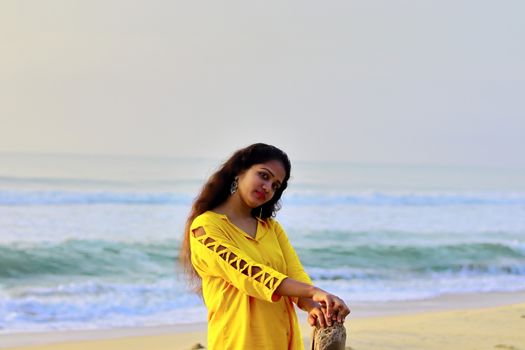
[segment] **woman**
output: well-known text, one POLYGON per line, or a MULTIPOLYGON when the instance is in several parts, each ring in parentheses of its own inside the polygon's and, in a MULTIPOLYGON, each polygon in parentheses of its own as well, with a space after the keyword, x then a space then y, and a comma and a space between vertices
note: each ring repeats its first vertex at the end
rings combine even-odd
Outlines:
POLYGON ((195 201, 187 222, 181 253, 181 259, 192 279, 201 291, 208 310, 208 349, 269 349, 273 350, 290 349, 304 349, 293 303, 308 313, 308 321, 312 326, 318 322, 322 328, 335 322, 343 322, 350 310, 340 298, 314 286, 302 266, 283 229, 273 217, 279 208, 279 201, 290 177, 291 164, 286 154, 274 146, 259 143, 237 150, 208 181, 195 201))

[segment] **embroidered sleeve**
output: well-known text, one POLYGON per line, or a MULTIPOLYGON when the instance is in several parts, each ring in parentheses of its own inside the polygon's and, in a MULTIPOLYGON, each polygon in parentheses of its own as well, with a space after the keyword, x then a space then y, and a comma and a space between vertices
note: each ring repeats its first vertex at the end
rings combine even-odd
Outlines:
POLYGON ((211 225, 204 225, 197 223, 191 227, 192 233, 201 226, 204 230, 205 234, 198 236, 192 235, 191 240, 191 255, 192 263, 201 277, 208 275, 216 276, 220 277, 240 290, 251 296, 268 301, 277 301, 280 297, 274 294, 278 286, 287 276, 265 265, 257 263, 248 257, 216 228, 211 225))

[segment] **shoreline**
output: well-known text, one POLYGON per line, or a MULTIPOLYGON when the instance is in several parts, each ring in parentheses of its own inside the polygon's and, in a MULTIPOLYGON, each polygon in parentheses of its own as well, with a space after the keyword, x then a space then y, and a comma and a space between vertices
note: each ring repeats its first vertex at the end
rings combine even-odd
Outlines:
MULTIPOLYGON (((0 349, 59 349, 70 350, 95 348, 100 349, 115 349, 130 350, 130 343, 151 342, 156 343, 165 341, 166 347, 158 344, 157 349, 188 349, 196 343, 206 345, 206 323, 190 323, 165 326, 119 328, 90 330, 69 330, 19 333, 0 333, 0 349)), ((349 303, 353 313, 347 318, 346 327, 350 331, 347 343, 353 346, 353 341, 359 342, 359 338, 354 338, 355 332, 369 332, 374 329, 381 334, 390 334, 395 327, 386 328, 382 331, 375 328, 379 325, 394 322, 398 324, 409 323, 411 319, 420 319, 418 324, 424 323, 437 317, 446 319, 448 313, 462 313, 466 314, 486 312, 502 307, 507 308, 518 308, 523 315, 520 319, 525 328, 525 291, 510 292, 462 294, 448 295, 430 299, 411 301, 396 301, 376 303, 349 303)), ((306 347, 309 343, 310 328, 306 321, 306 313, 297 310, 306 347)), ((521 346, 525 349, 525 335, 521 346)))

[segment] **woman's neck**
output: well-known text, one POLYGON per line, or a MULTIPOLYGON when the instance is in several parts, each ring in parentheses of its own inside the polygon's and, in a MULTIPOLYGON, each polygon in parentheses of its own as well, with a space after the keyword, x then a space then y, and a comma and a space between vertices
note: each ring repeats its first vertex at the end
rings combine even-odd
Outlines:
POLYGON ((251 214, 252 208, 246 205, 242 200, 239 195, 232 195, 222 204, 217 207, 216 211, 226 215, 231 219, 245 219, 253 217, 251 214))

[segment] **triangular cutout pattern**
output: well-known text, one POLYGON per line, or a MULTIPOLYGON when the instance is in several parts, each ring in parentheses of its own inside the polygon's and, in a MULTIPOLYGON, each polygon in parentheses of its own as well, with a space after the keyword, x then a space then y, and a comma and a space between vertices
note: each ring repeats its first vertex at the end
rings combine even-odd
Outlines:
POLYGON ((198 239, 196 240, 212 251, 231 266, 246 276, 254 278, 254 280, 261 283, 265 287, 273 291, 274 286, 278 279, 269 273, 264 271, 258 266, 256 266, 239 257, 224 245, 222 245, 209 236, 205 234, 194 238, 198 239))

